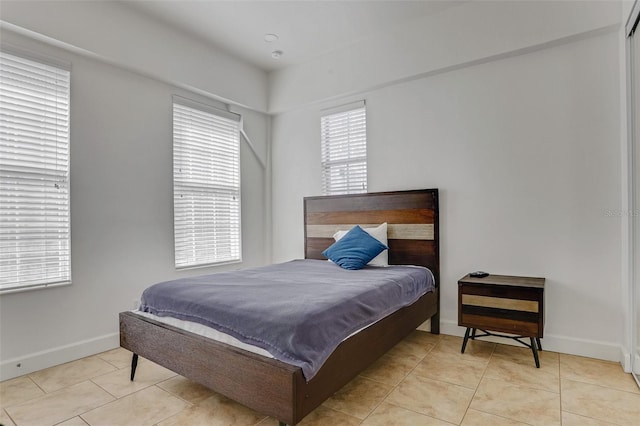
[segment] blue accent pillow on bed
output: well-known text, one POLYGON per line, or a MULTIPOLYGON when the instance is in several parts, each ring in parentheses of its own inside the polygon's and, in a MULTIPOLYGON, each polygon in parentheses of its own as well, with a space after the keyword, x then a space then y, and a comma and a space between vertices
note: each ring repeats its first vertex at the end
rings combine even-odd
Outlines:
POLYGON ((323 255, 344 269, 354 270, 361 269, 369 262, 384 250, 388 249, 388 247, 362 229, 360 226, 356 225, 346 235, 322 252, 323 255))

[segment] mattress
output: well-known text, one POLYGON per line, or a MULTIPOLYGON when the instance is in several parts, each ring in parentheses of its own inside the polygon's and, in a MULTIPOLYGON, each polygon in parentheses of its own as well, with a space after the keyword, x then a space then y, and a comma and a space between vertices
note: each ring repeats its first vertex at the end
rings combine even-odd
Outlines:
MULTIPOLYGON (((136 309, 132 312, 144 317, 202 336, 216 341, 263 356, 270 358, 275 358, 268 351, 257 346, 242 342, 230 335, 198 323, 178 319, 170 317, 162 317, 145 312, 136 309)), ((379 321, 379 320, 366 325, 347 336, 343 341, 349 338, 379 321)))
MULTIPOLYGON (((359 330, 414 302, 424 294, 434 289, 433 274, 426 268, 415 266, 366 267, 360 270, 348 271, 330 262, 306 259, 261 267, 180 279, 157 284, 146 289, 142 297, 140 311, 164 318, 170 318, 203 325, 223 334, 211 337, 229 341, 227 335, 237 340, 231 343, 256 353, 255 347, 264 350, 278 360, 301 367, 307 380, 311 379, 340 342, 359 330)), ((194 329, 195 325, 183 323, 181 327, 194 329)), ((201 333, 211 334, 209 330, 200 329, 201 333)))
POLYGON ((133 312, 144 317, 149 318, 162 323, 214 340, 223 343, 257 354, 270 358, 274 358, 268 351, 260 347, 243 342, 230 335, 207 326, 195 322, 183 320, 167 316, 163 317, 138 310, 134 310, 133 312))

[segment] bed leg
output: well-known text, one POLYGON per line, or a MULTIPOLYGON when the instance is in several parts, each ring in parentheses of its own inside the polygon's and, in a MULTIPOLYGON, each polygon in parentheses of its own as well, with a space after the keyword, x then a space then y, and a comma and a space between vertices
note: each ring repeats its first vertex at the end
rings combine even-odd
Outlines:
POLYGON ((440 313, 438 312, 432 316, 430 320, 430 332, 433 334, 440 334, 440 313))
POLYGON ((130 380, 133 381, 134 379, 135 374, 137 366, 138 360, 138 354, 134 353, 132 357, 131 367, 131 371, 130 380))
POLYGON ((287 426, 286 423, 285 423, 281 421, 279 421, 279 426, 287 426))

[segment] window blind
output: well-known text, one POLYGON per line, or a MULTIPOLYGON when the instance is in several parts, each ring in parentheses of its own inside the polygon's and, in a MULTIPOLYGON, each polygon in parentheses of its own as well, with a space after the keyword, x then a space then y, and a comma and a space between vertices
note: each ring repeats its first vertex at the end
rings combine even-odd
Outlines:
POLYGON ((367 192, 366 124, 366 110, 363 101, 356 106, 321 116, 321 139, 322 185, 324 194, 329 195, 367 192))
POLYGON ((70 71, 0 51, 0 291, 12 290, 43 285, 68 283, 71 279, 70 258, 69 171, 69 113, 70 71))
POLYGON ((173 111, 173 151, 175 264, 177 268, 191 267, 217 263, 241 261, 240 187, 239 116, 223 111, 217 112, 212 108, 208 109, 174 98, 173 111))

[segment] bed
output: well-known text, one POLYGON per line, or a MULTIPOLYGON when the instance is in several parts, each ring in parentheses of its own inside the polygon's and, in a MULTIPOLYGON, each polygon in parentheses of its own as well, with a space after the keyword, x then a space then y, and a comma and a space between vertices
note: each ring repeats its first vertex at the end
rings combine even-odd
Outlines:
POLYGON ((304 199, 304 258, 324 260, 323 251, 334 242, 332 237, 336 231, 349 229, 355 225, 373 226, 384 222, 388 222, 389 265, 417 265, 429 268, 434 275, 436 290, 425 294, 413 303, 389 315, 341 342, 308 382, 300 367, 229 345, 152 319, 133 312, 121 312, 120 317, 120 345, 136 354, 132 363, 132 381, 138 354, 144 357, 266 415, 276 418, 282 424, 295 425, 328 398, 426 320, 431 319, 431 333, 439 333, 439 287, 438 189, 419 190, 322 197, 308 197, 304 199))

